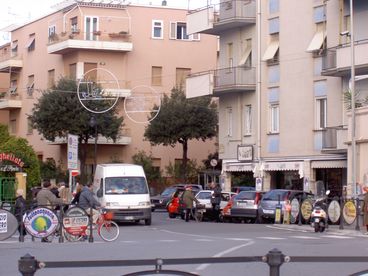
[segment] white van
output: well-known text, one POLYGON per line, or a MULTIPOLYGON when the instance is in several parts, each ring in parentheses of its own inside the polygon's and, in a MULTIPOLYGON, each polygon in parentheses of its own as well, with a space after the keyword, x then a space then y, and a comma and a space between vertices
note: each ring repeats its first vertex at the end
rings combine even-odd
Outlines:
POLYGON ((143 219, 146 225, 151 225, 151 207, 149 191, 144 171, 142 166, 130 164, 100 164, 97 165, 93 183, 93 189, 96 194, 99 201, 106 209, 113 212, 115 221, 133 221, 138 222, 143 219))

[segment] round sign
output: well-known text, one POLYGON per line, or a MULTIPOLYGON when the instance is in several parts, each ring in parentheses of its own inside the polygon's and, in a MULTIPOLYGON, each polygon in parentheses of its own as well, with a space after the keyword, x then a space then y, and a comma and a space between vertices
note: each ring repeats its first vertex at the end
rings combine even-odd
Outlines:
POLYGON ((86 230, 89 224, 89 217, 84 209, 79 207, 72 207, 65 212, 63 219, 63 226, 64 228, 69 234, 77 236, 82 235, 86 230))
POLYGON ((5 240, 11 237, 16 231, 18 227, 18 222, 16 218, 13 214, 6 210, 2 209, 0 209, 0 241, 5 240))
POLYGON ((59 222, 57 215, 51 210, 47 208, 42 207, 38 207, 38 208, 31 210, 27 215, 24 220, 24 225, 28 233, 35 237, 40 238, 44 238, 54 233, 57 229, 59 222))
POLYGON ((312 200, 307 199, 303 201, 301 207, 301 211, 302 217, 306 220, 308 220, 310 217, 312 212, 313 206, 313 205, 311 201, 312 200))
POLYGON ((217 165, 218 163, 216 159, 211 159, 210 164, 212 167, 218 166, 217 165))
POLYGON ((343 211, 343 216, 346 223, 350 225, 355 221, 356 215, 356 207, 353 201, 348 201, 344 204, 343 211))
POLYGON ((102 68, 93 68, 85 73, 78 83, 77 92, 78 98, 82 106, 89 111, 93 113, 104 113, 110 110, 115 106, 118 101, 119 97, 125 96, 124 91, 120 89, 119 83, 117 79, 113 73, 106 69, 102 68))
POLYGON ((331 222, 333 223, 337 223, 340 217, 341 211, 340 205, 338 201, 336 200, 332 200, 328 207, 328 216, 331 222))
POLYGON ((295 223, 298 217, 299 213, 300 206, 299 202, 297 198, 294 198, 291 202, 291 222, 294 223, 295 223))
POLYGON ((130 120, 136 123, 147 123, 155 119, 158 115, 160 111, 161 107, 161 99, 160 95, 156 90, 149 86, 142 85, 134 87, 131 91, 131 94, 125 98, 124 103, 124 109, 127 116, 130 120))

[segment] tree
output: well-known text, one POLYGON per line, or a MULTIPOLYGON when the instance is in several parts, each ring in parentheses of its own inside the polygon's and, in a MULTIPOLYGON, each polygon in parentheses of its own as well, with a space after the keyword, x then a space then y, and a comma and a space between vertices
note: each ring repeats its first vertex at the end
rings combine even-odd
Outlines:
POLYGON ((11 153, 15 156, 23 161, 25 165, 23 168, 23 172, 27 173, 27 188, 30 188, 39 185, 41 180, 39 162, 36 154, 32 147, 29 145, 27 140, 23 138, 17 138, 9 135, 8 131, 6 126, 0 124, 0 151, 6 153, 11 153))
POLYGON ((148 155, 143 151, 139 151, 138 153, 133 155, 132 158, 134 164, 141 165, 143 168, 145 172, 147 179, 148 182, 150 186, 156 186, 160 184, 161 180, 161 171, 157 169, 158 168, 153 166, 152 155, 148 155))
MULTIPOLYGON (((67 137, 68 133, 78 135, 79 149, 79 157, 81 164, 81 180, 86 181, 85 168, 85 163, 87 155, 87 151, 88 139, 96 137, 94 127, 90 126, 90 121, 93 114, 87 110, 80 104, 77 93, 77 84, 75 80, 65 78, 61 78, 53 89, 44 91, 38 102, 34 106, 33 113, 30 117, 33 127, 37 129, 47 140, 54 141, 56 137, 67 137)), ((123 122, 123 118, 117 116, 117 110, 114 108, 106 112, 95 115, 97 131, 97 135, 101 135, 111 139, 115 142, 120 134, 120 128, 123 122)), ((107 104, 103 101, 96 101, 95 105, 101 108, 107 104)))
MULTIPOLYGON (((171 96, 164 95, 162 102, 160 111, 156 118, 146 127, 144 135, 146 139, 148 139, 152 145, 157 145, 161 144, 165 146, 170 146, 174 147, 176 143, 180 143, 183 149, 182 158, 182 176, 186 179, 186 170, 188 159, 188 141, 193 139, 205 141, 212 138, 216 135, 216 131, 218 120, 216 106, 212 101, 210 97, 202 97, 190 99, 186 99, 185 94, 181 88, 173 88, 171 92, 171 96)), ((151 118, 157 114, 152 113, 151 118)))

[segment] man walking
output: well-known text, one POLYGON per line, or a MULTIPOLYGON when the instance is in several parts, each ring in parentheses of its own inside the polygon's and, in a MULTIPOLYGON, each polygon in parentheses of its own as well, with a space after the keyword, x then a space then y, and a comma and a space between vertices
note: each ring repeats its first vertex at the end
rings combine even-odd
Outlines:
POLYGON ((192 191, 192 187, 191 186, 187 186, 182 196, 184 205, 185 207, 185 221, 188 222, 190 217, 190 213, 193 208, 193 201, 195 201, 198 205, 199 203, 199 202, 195 197, 192 191))

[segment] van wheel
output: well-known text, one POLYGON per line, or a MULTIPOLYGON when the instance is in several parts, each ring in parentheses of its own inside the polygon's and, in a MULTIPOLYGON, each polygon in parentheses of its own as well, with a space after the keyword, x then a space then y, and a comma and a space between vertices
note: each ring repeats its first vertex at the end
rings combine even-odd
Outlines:
POLYGON ((151 225, 151 218, 147 219, 145 219, 145 225, 151 225))

